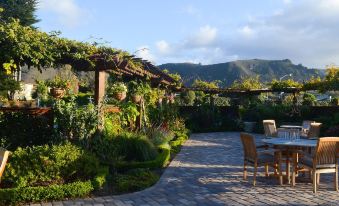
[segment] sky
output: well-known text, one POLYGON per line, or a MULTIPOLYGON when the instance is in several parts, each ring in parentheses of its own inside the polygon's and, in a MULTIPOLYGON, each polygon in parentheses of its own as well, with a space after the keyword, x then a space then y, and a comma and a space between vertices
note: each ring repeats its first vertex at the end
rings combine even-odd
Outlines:
POLYGON ((106 0, 40 0, 38 7, 37 16, 41 21, 35 25, 44 32, 61 31, 63 37, 88 42, 96 41, 104 45, 125 50, 140 57, 151 61, 155 64, 189 62, 193 63, 212 64, 245 59, 291 59, 294 64, 301 64, 313 68, 323 68, 330 64, 339 64, 339 0, 198 0, 106 0))

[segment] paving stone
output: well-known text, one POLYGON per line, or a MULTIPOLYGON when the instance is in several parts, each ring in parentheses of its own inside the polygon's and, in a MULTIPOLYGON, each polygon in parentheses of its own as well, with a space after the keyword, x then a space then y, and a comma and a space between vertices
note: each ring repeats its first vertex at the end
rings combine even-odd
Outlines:
MULTIPOLYGON (((157 184, 146 190, 130 194, 82 199, 77 199, 72 201, 45 203, 44 204, 64 206, 69 205, 93 205, 134 206, 147 205, 152 206, 177 205, 201 205, 205 206, 226 205, 339 205, 339 193, 333 190, 333 174, 322 174, 319 188, 316 196, 312 192, 312 185, 305 177, 305 181, 297 181, 296 187, 291 187, 287 185, 280 186, 275 178, 266 178, 264 175, 264 168, 260 168, 256 187, 252 187, 252 182, 253 169, 250 167, 248 171, 248 180, 242 180, 243 170, 243 152, 238 132, 222 132, 218 133, 210 133, 192 134, 190 139, 184 144, 181 151, 174 159, 166 170, 157 184)), ((260 135, 255 135, 258 141, 262 136, 260 135)))

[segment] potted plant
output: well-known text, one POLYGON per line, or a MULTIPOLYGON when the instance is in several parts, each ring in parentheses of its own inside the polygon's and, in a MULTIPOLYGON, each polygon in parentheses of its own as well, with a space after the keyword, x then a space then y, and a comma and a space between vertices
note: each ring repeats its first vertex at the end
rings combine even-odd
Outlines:
POLYGON ((143 85, 138 84, 136 83, 132 83, 133 88, 132 86, 131 97, 133 102, 135 103, 139 103, 141 100, 145 91, 144 92, 144 88, 143 85))
POLYGON ((162 104, 163 99, 165 96, 165 90, 159 89, 157 89, 158 103, 161 104, 162 104))
POLYGON ((122 82, 118 82, 116 83, 115 83, 111 86, 110 91, 114 96, 117 100, 121 101, 125 99, 126 97, 127 92, 127 88, 125 84, 122 82))
POLYGON ((168 103, 173 104, 175 101, 175 94, 174 93, 170 93, 167 97, 167 101, 168 103))
POLYGON ((139 103, 141 101, 142 97, 142 93, 138 92, 136 92, 132 94, 132 101, 135 103, 139 103))
POLYGON ((51 89, 50 92, 53 97, 56 98, 61 98, 65 95, 66 89, 69 85, 69 81, 68 80, 64 80, 59 76, 54 76, 56 77, 52 80, 48 80, 47 83, 47 87, 48 85, 51 89))

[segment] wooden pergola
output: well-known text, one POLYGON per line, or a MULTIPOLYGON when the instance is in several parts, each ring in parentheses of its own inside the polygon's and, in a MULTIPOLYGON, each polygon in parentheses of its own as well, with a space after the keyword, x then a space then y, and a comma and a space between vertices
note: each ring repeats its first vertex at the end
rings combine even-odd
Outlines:
POLYGON ((64 64, 69 64, 73 66, 76 70, 81 71, 95 71, 95 104, 100 106, 103 100, 105 95, 106 81, 106 77, 107 73, 112 73, 117 75, 123 77, 131 79, 146 79, 150 81, 153 86, 161 86, 169 88, 173 88, 176 83, 174 79, 157 67, 150 62, 134 56, 134 55, 119 57, 119 52, 107 55, 106 53, 95 54, 90 57, 91 62, 94 63, 94 66, 87 61, 70 59, 72 60, 61 62, 64 64), (131 64, 138 64, 136 66, 131 64))

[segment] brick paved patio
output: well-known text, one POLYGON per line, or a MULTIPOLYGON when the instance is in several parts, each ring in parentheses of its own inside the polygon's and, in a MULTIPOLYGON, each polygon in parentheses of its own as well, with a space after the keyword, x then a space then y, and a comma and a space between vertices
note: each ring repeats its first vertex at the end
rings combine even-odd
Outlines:
POLYGON ((268 179, 264 177, 263 168, 259 169, 259 176, 256 187, 251 186, 252 170, 249 171, 249 182, 242 180, 242 149, 239 137, 239 133, 231 132, 220 133, 193 134, 190 139, 186 142, 181 151, 166 170, 157 184, 149 189, 135 193, 117 196, 110 196, 68 201, 48 203, 43 205, 115 205, 119 206, 126 205, 132 206, 133 205, 155 205, 202 205, 206 206, 211 205, 339 205, 339 193, 335 192, 333 188, 333 175, 322 175, 320 184, 317 195, 312 194, 312 184, 305 182, 297 183, 296 187, 292 188, 288 185, 280 186, 274 178, 268 179))

